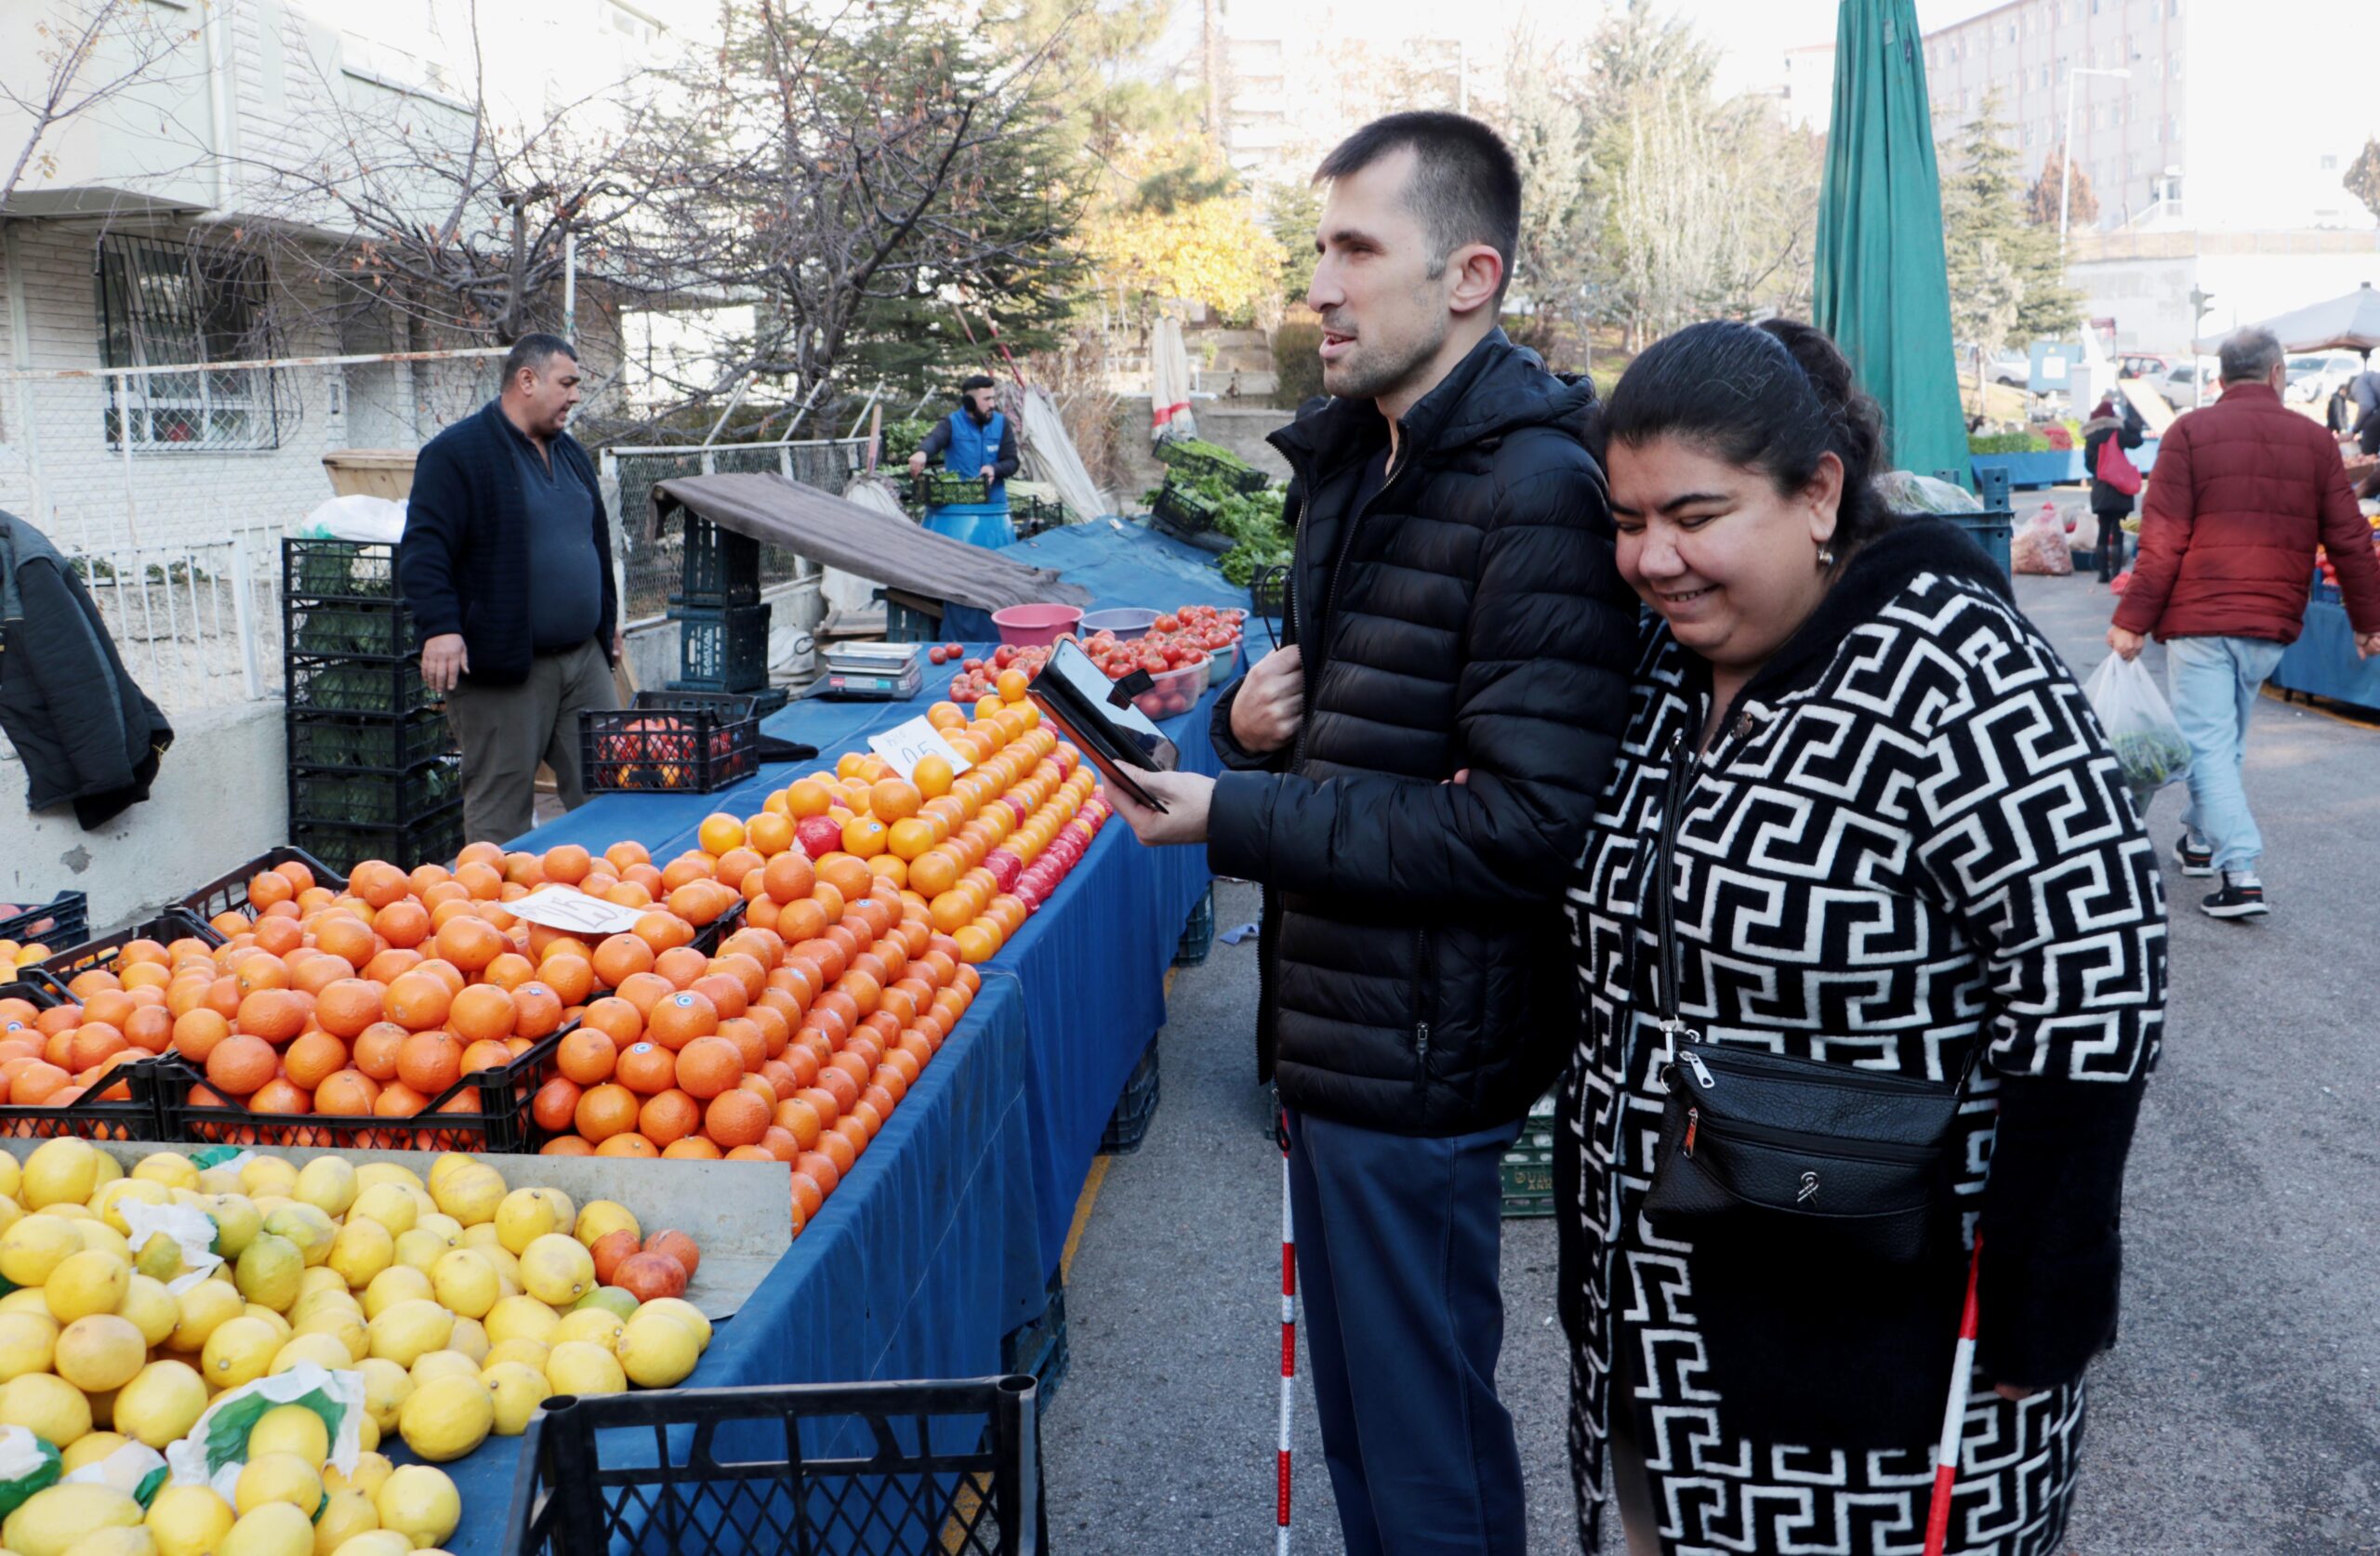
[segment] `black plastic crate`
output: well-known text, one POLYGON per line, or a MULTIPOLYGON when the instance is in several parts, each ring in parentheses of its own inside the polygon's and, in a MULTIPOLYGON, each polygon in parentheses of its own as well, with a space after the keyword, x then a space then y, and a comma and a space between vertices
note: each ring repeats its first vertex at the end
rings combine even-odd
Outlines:
POLYGON ((203 1066, 170 1051, 162 1057, 154 1077, 158 1140, 338 1149, 422 1149, 519 1155, 536 1148, 530 1102, 538 1085, 549 1077, 552 1056, 577 1023, 571 1022, 541 1039, 502 1067, 465 1075, 408 1117, 263 1114, 253 1111, 234 1100, 193 1101, 193 1088, 205 1085, 203 1066))
POLYGON ((1554 1103, 1550 1094, 1532 1106, 1519 1137, 1501 1160, 1501 1216, 1508 1219, 1525 1219, 1549 1216, 1554 1213, 1554 1103))
POLYGON ((152 1143, 159 1139, 162 1058, 145 1056, 119 1066, 101 1078, 98 1096, 83 1096, 62 1105, 0 1103, 0 1139, 49 1139, 65 1137, 152 1143))
POLYGON ((288 774, 288 812, 292 824, 310 824, 396 828, 435 815, 462 798, 460 758, 442 756, 403 772, 377 772, 346 769, 293 768, 288 774))
POLYGON ((42 905, 25 907, 23 911, 0 918, 0 940, 14 941, 20 944, 42 943, 54 948, 76 944, 89 938, 86 893, 66 890, 42 905))
POLYGON ((596 1397, 558 1397, 533 1417, 523 1438, 502 1549, 518 1556, 569 1556, 623 1549, 652 1556, 824 1556, 849 1551, 933 1551, 945 1556, 1038 1556, 1047 1549, 1038 1459, 1038 1389, 1029 1376, 998 1378, 647 1391, 596 1397))
POLYGON ((732 692, 758 691, 767 685, 771 607, 764 604, 719 608, 680 606, 669 609, 668 617, 679 624, 681 641, 681 673, 669 689, 732 692))
POLYGON ((760 592, 760 543, 754 537, 738 534, 686 512, 679 592, 671 596, 670 603, 707 608, 756 605, 760 592))
POLYGON ((377 859, 409 871, 423 863, 451 864, 464 844, 464 813, 459 798, 443 810, 401 824, 379 825, 293 820, 291 829, 294 842, 325 863, 342 880, 361 862, 377 859))
POLYGON ((400 716, 321 714, 292 710, 286 718, 287 761, 292 767, 348 768, 377 771, 404 771, 455 749, 452 733, 442 708, 426 707, 400 716))
POLYGON ((135 940, 147 939, 168 944, 181 938, 198 939, 212 946, 223 944, 225 939, 194 915, 179 908, 172 908, 137 926, 65 949, 20 971, 28 982, 46 984, 60 998, 71 998, 70 986, 75 978, 91 969, 112 970, 123 948, 135 940))
POLYGON ((1199 533, 1213 529, 1222 503, 1170 476, 1159 490, 1152 506, 1152 517, 1183 532, 1199 533))
POLYGON ((1039 1387, 1039 1400, 1044 1410, 1054 1402, 1070 1364, 1070 1353, 1063 1273, 1053 1273, 1049 1280, 1043 1312, 1037 1317, 1002 1337, 1001 1365, 1008 1373, 1031 1376, 1039 1387))
POLYGON ((886 640, 892 642, 943 642, 940 607, 932 607, 932 602, 886 587, 876 591, 876 597, 884 602, 886 616, 886 640))
POLYGON ((1208 957, 1211 949, 1215 930, 1214 894, 1211 882, 1187 919, 1172 962, 1175 967, 1200 966, 1208 957))
POLYGON ((248 884, 257 875, 289 862, 301 864, 311 874, 316 884, 337 891, 343 889, 347 876, 302 849, 284 845, 254 858, 182 898, 178 905, 183 911, 208 924, 221 913, 249 914, 248 884))
POLYGON ((1140 1149, 1158 1104, 1161 1090, 1157 1038, 1153 1035, 1143 1056, 1129 1078, 1102 1137, 1099 1153, 1112 1154, 1130 1154, 1140 1149))
POLYGON ((759 769, 760 719, 750 694, 672 691, 637 693, 629 709, 585 709, 578 718, 582 782, 587 792, 709 792, 753 775, 759 769))
POLYGON ((295 537, 283 540, 283 595, 284 601, 393 601, 402 597, 397 575, 398 547, 392 544, 295 537))
POLYGON ((414 646, 412 614, 399 602, 315 601, 286 600, 284 603, 284 644, 286 652, 331 657, 362 656, 385 658, 407 656, 414 646))
POLYGON ((980 478, 955 475, 942 469, 931 468, 917 477, 913 488, 914 499, 927 507, 981 505, 989 502, 989 483, 980 478))
POLYGON ((430 707, 439 699, 423 679, 417 659, 411 657, 369 658, 291 653, 285 657, 287 707, 298 712, 389 716, 409 715, 430 707))
POLYGON ((1158 441, 1153 451, 1157 459, 1172 472, 1171 478, 1189 482, 1210 477, 1222 482, 1228 490, 1249 494, 1264 490, 1271 482, 1269 476, 1229 450, 1197 439, 1168 439, 1158 441))

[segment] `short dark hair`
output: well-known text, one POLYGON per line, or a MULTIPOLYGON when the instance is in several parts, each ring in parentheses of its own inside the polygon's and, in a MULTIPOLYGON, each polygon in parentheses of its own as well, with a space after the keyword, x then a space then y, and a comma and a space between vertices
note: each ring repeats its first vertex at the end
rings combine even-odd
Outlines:
POLYGON ((578 361, 576 350, 566 339, 555 335, 538 332, 522 336, 513 343, 503 363, 502 383, 509 387, 523 369, 542 372, 547 363, 556 354, 567 356, 575 363, 578 361))
POLYGON ((962 380, 959 386, 959 392, 963 394, 972 392, 977 389, 996 388, 995 381, 989 375, 978 373, 971 376, 962 380))
POLYGON ((1634 360, 1619 380, 1604 414, 1604 439, 1636 448, 1666 435, 1686 441, 1730 465, 1765 471, 1778 493, 1789 495, 1807 487, 1826 453, 1834 453, 1844 468, 1844 487, 1837 516, 1839 541, 1855 546, 1889 523, 1890 518, 1871 480, 1885 457, 1884 420, 1879 403, 1858 387, 1849 363, 1827 334, 1805 323, 1778 319, 1758 324, 1713 320, 1688 326, 1659 341, 1634 360))
POLYGON ((1499 297, 1510 284, 1517 244, 1521 206, 1521 178, 1512 152, 1493 129, 1474 118, 1444 112, 1409 112, 1381 117, 1355 131, 1326 157, 1315 175, 1316 181, 1346 178, 1401 150, 1411 149, 1418 163, 1407 192, 1408 204, 1422 221, 1434 247, 1431 274, 1436 276, 1454 249, 1475 243, 1494 247, 1503 264, 1499 297))

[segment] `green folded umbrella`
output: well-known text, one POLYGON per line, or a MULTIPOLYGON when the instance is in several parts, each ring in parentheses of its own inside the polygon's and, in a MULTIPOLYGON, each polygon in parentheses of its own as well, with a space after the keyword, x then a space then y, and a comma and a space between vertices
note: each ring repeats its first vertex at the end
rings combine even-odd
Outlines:
POLYGON ((1922 474, 1950 471, 1971 485, 1964 420, 1958 395, 1942 231, 1940 191, 1921 44, 1913 0, 1841 0, 1833 107, 1818 222, 1813 321, 1833 336, 1885 414, 1892 466, 1922 474))

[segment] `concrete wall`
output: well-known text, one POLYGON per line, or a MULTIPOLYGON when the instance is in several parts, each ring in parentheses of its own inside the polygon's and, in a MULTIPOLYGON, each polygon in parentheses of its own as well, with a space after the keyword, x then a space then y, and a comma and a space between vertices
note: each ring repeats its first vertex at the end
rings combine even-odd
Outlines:
POLYGON ((2188 351, 2192 323, 2189 295, 2195 284, 2214 297, 2203 328, 2209 336, 2351 292, 2366 282, 2380 286, 2380 243, 2360 252, 2266 253, 2216 252, 2081 262, 2069 267, 2069 281, 2084 293, 2086 316, 2116 319, 2118 349, 2182 353, 2188 351))
POLYGON ((23 809, 27 773, 5 741, 0 741, 0 900, 29 903, 67 890, 86 891, 94 933, 122 926, 288 840, 283 710, 277 703, 251 703, 175 718, 176 743, 164 758, 152 796, 94 831, 83 830, 70 805, 35 813, 23 809))
MULTIPOLYGON (((1288 463, 1263 440, 1292 418, 1292 410, 1272 407, 1222 408, 1220 401, 1198 401, 1193 406, 1200 438, 1229 450, 1282 481, 1290 476, 1288 463)), ((1145 511, 1140 501, 1142 494, 1162 482, 1165 468, 1149 451, 1150 401, 1146 395, 1121 399, 1118 410, 1119 422, 1128 435, 1122 441, 1130 477, 1117 498, 1124 511, 1145 511)))

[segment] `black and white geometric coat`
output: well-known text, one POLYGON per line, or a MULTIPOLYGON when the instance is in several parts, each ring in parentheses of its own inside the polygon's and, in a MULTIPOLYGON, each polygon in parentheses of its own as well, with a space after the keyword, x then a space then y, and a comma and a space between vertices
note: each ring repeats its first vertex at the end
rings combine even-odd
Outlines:
MULTIPOLYGON (((1674 890, 1683 1019, 1705 1038, 1948 1082, 1985 1043, 1964 1113, 1956 1191, 1965 1245, 1983 1233, 1980 1348, 1948 1546, 1971 1556, 2046 1556, 2057 1548, 2074 1485, 2085 1364, 2114 1338, 2122 1171, 2142 1082, 2159 1049, 2165 987, 2165 909, 2157 862, 2101 731, 2067 666, 2005 598, 2006 580, 1961 533, 1937 521, 1905 521, 1856 552, 1815 616, 1743 692, 1698 762, 1678 819, 1674 890), (1990 1391, 1996 1379, 2037 1389, 2020 1404, 1990 1391)), ((1557 1152, 1564 1314, 1575 1352, 1570 1441, 1583 1550, 1596 1549, 1609 1410, 1633 1411, 1667 1552, 1919 1552, 1964 1286, 1963 1252, 1924 1267, 1838 1269, 1689 1244, 1638 1213, 1663 1106, 1648 890, 1673 736, 1694 753, 1709 718, 1708 667, 1648 617, 1630 730, 1569 899, 1588 1025, 1564 1088, 1557 1152)))

